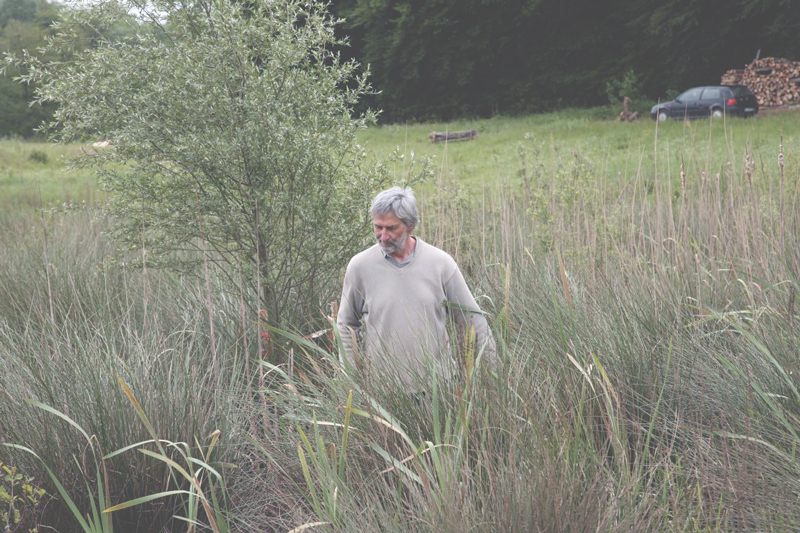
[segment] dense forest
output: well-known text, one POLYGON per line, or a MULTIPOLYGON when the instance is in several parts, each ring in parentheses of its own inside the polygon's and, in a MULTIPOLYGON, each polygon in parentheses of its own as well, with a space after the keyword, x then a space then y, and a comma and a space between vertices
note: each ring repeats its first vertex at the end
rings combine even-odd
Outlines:
MULTIPOLYGON (((341 36, 348 38, 350 46, 341 50, 343 57, 352 57, 368 69, 376 94, 365 99, 363 104, 382 110, 381 121, 389 122, 532 113, 566 107, 602 105, 628 94, 635 100, 663 98, 669 93, 694 85, 719 83, 720 77, 727 69, 741 68, 760 55, 800 59, 800 2, 793 0, 703 0, 635 0, 332 0, 328 10, 342 21, 337 28, 341 36)), ((0 0, 0 51, 15 54, 37 49, 66 5, 45 0, 0 0)), ((10 135, 31 136, 34 126, 51 113, 50 109, 29 105, 35 89, 11 81, 17 73, 11 66, 0 79, 0 137, 10 135)))
MULTIPOLYGON (((58 19, 59 4, 52 4, 44 0, 0 0, 0 53, 19 55, 25 50, 34 51, 42 44, 54 21, 58 19)), ((29 104, 34 97, 34 88, 24 84, 17 83, 12 79, 21 73, 11 66, 5 69, 5 75, 0 75, 0 137, 15 135, 26 137, 32 136, 35 127, 52 114, 52 108, 29 104)))

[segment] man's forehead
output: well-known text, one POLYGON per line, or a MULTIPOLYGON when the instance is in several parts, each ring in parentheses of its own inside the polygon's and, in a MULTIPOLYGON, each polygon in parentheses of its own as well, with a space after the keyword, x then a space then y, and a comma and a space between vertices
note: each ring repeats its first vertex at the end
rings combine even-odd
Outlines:
POLYGON ((374 214, 372 217, 374 225, 387 226, 393 226, 403 224, 401 220, 393 213, 391 211, 384 214, 374 214))

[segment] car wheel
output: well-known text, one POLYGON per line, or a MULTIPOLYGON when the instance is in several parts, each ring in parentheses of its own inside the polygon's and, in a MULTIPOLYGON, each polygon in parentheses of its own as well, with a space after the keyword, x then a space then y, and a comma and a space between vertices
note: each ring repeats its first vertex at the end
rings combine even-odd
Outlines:
POLYGON ((657 120, 661 122, 666 121, 668 118, 668 114, 665 112, 667 111, 659 111, 657 116, 657 120))
POLYGON ((722 109, 718 108, 715 108, 711 110, 711 117, 714 118, 720 118, 724 115, 722 109))

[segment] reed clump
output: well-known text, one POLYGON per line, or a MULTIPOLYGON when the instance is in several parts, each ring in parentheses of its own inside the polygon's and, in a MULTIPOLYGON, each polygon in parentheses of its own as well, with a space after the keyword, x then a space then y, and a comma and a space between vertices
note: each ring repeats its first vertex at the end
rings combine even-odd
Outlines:
MULTIPOLYGON (((116 378, 128 383, 160 438, 188 442, 199 458, 207 435, 218 434, 217 459, 225 489, 218 506, 232 531, 785 531, 799 529, 800 459, 799 338, 796 296, 800 279, 800 176, 793 144, 735 153, 721 167, 693 154, 680 166, 642 168, 626 182, 604 174, 605 162, 575 151, 564 152, 553 166, 537 166, 535 152, 548 146, 520 145, 518 182, 467 191, 440 172, 443 194, 421 194, 424 238, 456 256, 483 309, 489 312, 501 357, 493 368, 477 347, 457 342, 462 375, 452 383, 427 375, 424 398, 407 393, 390 377, 367 384, 339 369, 335 336, 308 336, 310 331, 277 331, 259 314, 257 305, 215 283, 213 267, 207 279, 179 278, 157 272, 104 266, 110 246, 99 230, 104 222, 87 211, 5 227, 0 256, 0 417, 3 441, 32 446, 81 503, 89 500, 79 460, 86 444, 67 427, 22 400, 29 397, 69 415, 95 437, 105 454, 150 437, 116 378), (281 349, 291 357, 271 359, 271 349, 281 349)), ((185 486, 150 456, 132 451, 118 454, 108 482, 112 503, 185 486)), ((118 531, 133 527, 176 530, 186 527, 187 498, 175 495, 115 516, 118 531)), ((11 449, 1 449, 0 461, 17 465, 56 495, 38 463, 11 449)))

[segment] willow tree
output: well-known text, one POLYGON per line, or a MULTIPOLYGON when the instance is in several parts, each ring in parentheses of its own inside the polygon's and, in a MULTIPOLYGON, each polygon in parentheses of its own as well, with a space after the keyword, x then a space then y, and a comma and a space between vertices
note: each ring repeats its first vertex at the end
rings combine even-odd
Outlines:
POLYGON ((48 49, 59 50, 75 43, 76 32, 128 24, 130 31, 93 35, 93 46, 76 52, 70 62, 46 62, 29 55, 22 59, 30 73, 25 81, 36 81, 39 101, 60 104, 49 129, 59 141, 108 140, 110 148, 87 151, 76 163, 97 169, 110 195, 115 234, 139 262, 195 272, 198 266, 217 265, 230 281, 247 284, 274 325, 287 326, 292 320, 320 316, 319 309, 336 289, 343 264, 365 241, 369 199, 387 180, 381 166, 365 167, 364 151, 356 144, 356 132, 375 118, 371 112, 353 115, 352 108, 371 89, 355 63, 341 60, 333 50, 343 44, 334 37, 334 22, 317 0, 191 0, 101 0, 87 5, 82 1, 66 12, 48 49))

